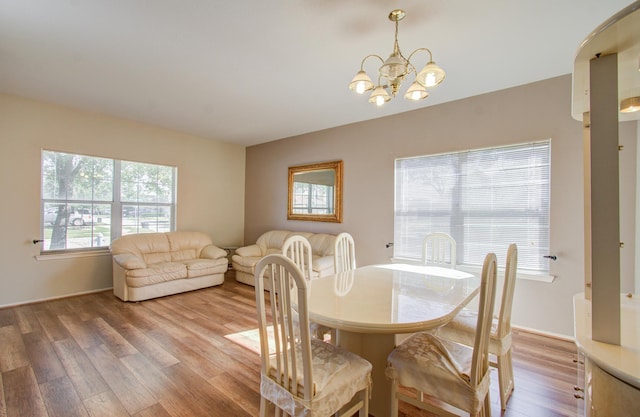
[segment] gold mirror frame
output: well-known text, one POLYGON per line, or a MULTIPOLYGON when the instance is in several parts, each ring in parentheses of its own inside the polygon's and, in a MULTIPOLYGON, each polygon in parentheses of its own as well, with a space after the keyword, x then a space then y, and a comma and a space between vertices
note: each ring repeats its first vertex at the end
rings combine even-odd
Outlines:
MULTIPOLYGON (((342 182, 343 160, 330 162, 289 167, 288 172, 288 207, 287 220, 293 220, 316 221, 342 223, 342 182), (320 175, 321 171, 333 171, 333 213, 325 214, 301 213, 298 212, 294 213, 294 200, 293 198, 295 177, 297 176, 313 174, 316 173, 320 175)), ((331 184, 322 184, 326 186, 331 184)))

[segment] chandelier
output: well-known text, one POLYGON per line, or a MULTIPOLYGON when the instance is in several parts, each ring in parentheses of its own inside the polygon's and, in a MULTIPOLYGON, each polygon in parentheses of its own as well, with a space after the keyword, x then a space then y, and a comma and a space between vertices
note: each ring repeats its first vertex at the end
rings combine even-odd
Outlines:
POLYGON ((434 87, 440 84, 445 79, 445 72, 433 62, 431 50, 424 48, 417 48, 406 59, 400 50, 398 42, 398 22, 404 18, 406 14, 403 10, 397 9, 390 12, 388 18, 395 23, 395 36, 393 52, 386 61, 378 55, 372 54, 367 56, 362 60, 360 70, 349 84, 349 89, 359 94, 363 94, 368 91, 372 91, 368 102, 381 106, 396 96, 405 77, 411 73, 415 73, 415 80, 404 94, 405 99, 416 101, 428 98, 427 88, 434 87), (364 64, 370 58, 378 58, 382 64, 378 70, 378 76, 377 85, 374 85, 371 79, 364 70, 364 64), (419 51, 426 51, 429 56, 429 60, 425 67, 418 72, 410 59, 419 51), (389 94, 388 89, 390 89, 391 95, 389 94))

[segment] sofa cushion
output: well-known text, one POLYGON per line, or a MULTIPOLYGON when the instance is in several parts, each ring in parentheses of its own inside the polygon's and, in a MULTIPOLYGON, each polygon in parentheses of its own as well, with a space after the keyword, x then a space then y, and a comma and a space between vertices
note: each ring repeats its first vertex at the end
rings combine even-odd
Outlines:
POLYGON ((227 255, 227 251, 214 245, 209 245, 201 249, 200 255, 201 258, 216 259, 225 258, 226 260, 227 255))
POLYGON ((236 259, 236 255, 238 258, 245 257, 262 257, 262 252, 259 246, 255 244, 246 246, 235 249, 235 253, 232 257, 232 259, 236 259))
POLYGON ((167 262, 171 261, 169 241, 165 233, 144 233, 146 234, 127 235, 115 240, 111 244, 111 251, 114 255, 126 253, 131 253, 143 259, 146 264, 153 264, 167 262))
POLYGON ((228 267, 228 260, 224 257, 219 259, 194 259, 181 261, 186 265, 187 271, 187 278, 193 278, 211 274, 224 273, 228 267))
POLYGON ((330 256, 314 257, 312 264, 312 269, 318 272, 319 276, 323 276, 334 273, 334 260, 333 255, 330 256), (328 270, 328 273, 322 273, 328 270))
POLYGON ((164 263, 150 264, 147 268, 128 270, 126 273, 126 277, 127 285, 133 287, 140 287, 187 277, 187 268, 184 263, 172 262, 166 262, 164 263))
POLYGON ((147 267, 147 265, 141 257, 132 254, 126 253, 117 255, 113 255, 113 260, 121 266, 126 269, 142 269, 147 267))
POLYGON ((198 258, 203 247, 213 244, 211 238, 206 234, 199 232, 168 232, 166 234, 170 249, 171 257, 171 261, 181 261, 198 258))
POLYGON ((287 237, 291 232, 284 230, 272 230, 265 233, 259 237, 256 243, 260 248, 262 253, 262 257, 266 255, 268 250, 274 248, 281 249, 283 244, 287 237))
POLYGON ((315 234, 309 237, 308 238, 313 250, 313 254, 319 256, 334 256, 334 248, 336 236, 334 235, 319 233, 320 234, 315 234))

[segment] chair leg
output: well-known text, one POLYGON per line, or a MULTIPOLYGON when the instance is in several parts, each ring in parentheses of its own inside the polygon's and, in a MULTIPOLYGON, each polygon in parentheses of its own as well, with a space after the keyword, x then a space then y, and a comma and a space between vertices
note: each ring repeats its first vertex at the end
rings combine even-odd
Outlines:
POLYGON ((369 405, 370 387, 366 387, 361 393, 361 398, 363 405, 361 409, 359 411, 359 417, 368 417, 369 408, 368 407, 369 405))
POLYGON ((500 395, 501 409, 506 411, 507 402, 514 388, 512 357, 511 348, 503 355, 497 357, 497 363, 500 395))
POLYGON ((483 407, 480 413, 481 417, 491 417, 491 407, 490 394, 488 391, 483 403, 483 407))
POLYGON ((261 396, 260 403, 260 417, 266 417, 266 413, 267 403, 265 398, 261 396))
POLYGON ((398 406, 399 408, 398 393, 399 385, 398 380, 394 378, 392 381, 391 402, 391 416, 389 417, 398 417, 398 406))

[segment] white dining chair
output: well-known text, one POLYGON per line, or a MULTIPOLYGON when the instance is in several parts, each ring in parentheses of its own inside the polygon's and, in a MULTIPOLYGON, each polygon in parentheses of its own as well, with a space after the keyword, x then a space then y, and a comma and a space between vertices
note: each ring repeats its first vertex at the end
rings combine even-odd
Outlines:
POLYGON ((447 233, 439 232, 435 232, 426 235, 423 240, 422 260, 425 265, 443 266, 456 269, 456 252, 457 251, 455 239, 447 233))
MULTIPOLYGON (((518 259, 518 253, 516 244, 512 244, 508 247, 505 269, 504 280, 499 311, 498 315, 492 319, 489 347, 489 353, 496 356, 496 361, 491 361, 490 365, 497 368, 501 405, 502 410, 506 410, 507 402, 514 389, 514 380, 512 360, 512 344, 511 317, 518 259)), ((447 325, 437 329, 436 334, 440 337, 470 346, 474 343, 475 323, 477 319, 477 312, 465 308, 447 325)))
POLYGON ((398 401, 404 401, 417 407, 442 416, 459 416, 442 407, 433 399, 441 401, 460 410, 468 412, 472 416, 490 417, 491 409, 489 393, 490 381, 488 350, 490 327, 494 307, 496 272, 496 255, 489 252, 484 261, 480 286, 479 311, 473 348, 449 341, 429 332, 417 333, 395 348, 388 357, 386 376, 392 379, 392 404, 391 417, 398 417, 398 401), (400 386, 411 389, 415 396, 400 390, 400 386))
POLYGON ((334 265, 335 273, 357 269, 356 268, 355 245, 353 237, 347 232, 343 232, 338 234, 335 240, 334 249, 334 265))
MULTIPOLYGON (((290 259, 302 270, 307 281, 315 277, 313 273, 312 264, 312 248, 308 239, 300 235, 292 235, 285 240, 282 247, 283 255, 290 259)), ((324 340, 326 335, 330 335, 330 340, 335 342, 335 330, 319 324, 311 322, 310 326, 312 337, 318 338, 324 340)))
POLYGON ((297 235, 292 235, 285 240, 282 246, 282 253, 296 264, 304 273, 307 280, 313 279, 313 271, 312 267, 313 257, 311 244, 305 236, 297 235))
POLYGON ((336 414, 351 416, 358 410, 360 417, 367 417, 372 365, 357 355, 325 342, 310 337, 307 295, 308 283, 299 267, 284 255, 272 254, 262 258, 256 266, 255 289, 261 350, 260 417, 266 417, 269 404, 275 406, 275 416, 283 414, 295 417, 310 416, 327 417, 336 414), (297 291, 297 307, 292 304, 291 287, 297 291), (268 327, 273 327, 273 339, 270 344, 268 327), (265 291, 265 280, 269 282, 271 291, 265 291))

